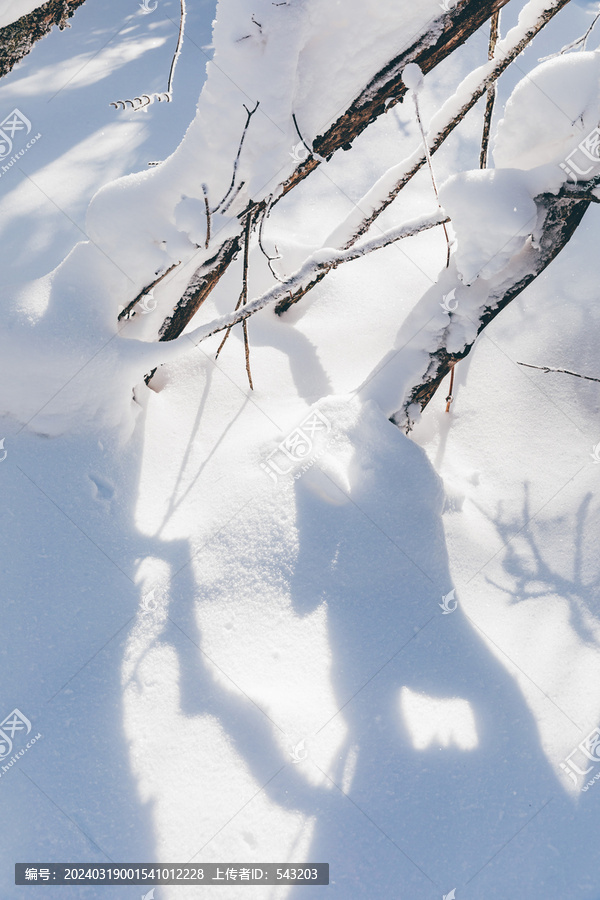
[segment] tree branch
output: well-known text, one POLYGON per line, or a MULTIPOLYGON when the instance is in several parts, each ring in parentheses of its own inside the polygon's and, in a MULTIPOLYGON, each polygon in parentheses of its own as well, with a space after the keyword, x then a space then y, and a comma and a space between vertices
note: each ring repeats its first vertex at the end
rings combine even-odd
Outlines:
POLYGON ((518 365, 543 371, 545 374, 552 373, 557 373, 566 374, 586 380, 597 382, 600 382, 600 378, 585 375, 569 370, 561 368, 557 368, 546 366, 540 366, 519 362, 516 363, 518 365))
POLYGON ((0 30, 0 77, 5 75, 32 50, 33 44, 45 36, 55 24, 62 30, 68 26, 67 19, 73 16, 77 8, 83 4, 84 0, 49 0, 30 13, 23 16, 0 30))
MULTIPOLYGON (((591 194, 599 179, 576 185, 564 185, 558 195, 543 194, 536 198, 538 209, 546 212, 537 249, 529 242, 500 273, 488 282, 478 280, 468 287, 460 286, 467 296, 460 306, 468 306, 468 293, 472 292, 477 301, 479 316, 463 314, 458 310, 450 314, 450 321, 443 329, 435 332, 435 345, 425 352, 428 361, 421 375, 403 391, 404 397, 389 420, 408 432, 413 428, 415 414, 414 408, 425 409, 451 368, 471 351, 477 337, 496 316, 507 306, 551 263, 570 240, 592 200, 591 194), (475 333, 472 339, 464 339, 465 328, 475 333)), ((433 288, 418 306, 423 315, 427 316, 427 309, 432 309, 433 288)))
MULTIPOLYGON (((483 95, 550 20, 567 4, 570 0, 549 0, 543 12, 532 25, 521 27, 517 24, 496 47, 495 57, 469 74, 432 120, 429 127, 428 144, 430 153, 434 154, 483 95)), ((424 151, 417 149, 409 157, 387 171, 357 204, 356 208, 328 239, 338 246, 349 246, 365 234, 376 219, 383 213, 426 162, 427 157, 424 151)), ((539 0, 529 0, 520 15, 524 22, 528 22, 528 14, 539 5, 539 0)))
MULTIPOLYGON (((352 143, 369 125, 392 106, 403 100, 406 92, 401 75, 408 62, 416 62, 426 74, 453 52, 509 0, 459 0, 455 7, 432 21, 428 30, 387 64, 375 75, 349 107, 324 134, 315 138, 310 156, 298 165, 294 172, 280 187, 279 193, 272 199, 274 204, 289 192, 320 164, 319 157, 327 159, 338 149, 350 149, 352 143)), ((197 310, 206 299, 242 246, 241 234, 247 208, 237 217, 240 221, 238 236, 228 238, 212 259, 201 263, 173 314, 162 324, 159 340, 171 340, 180 335, 197 310)), ((266 198, 256 198, 254 204, 262 210, 266 204, 266 198)), ((569 0, 555 0, 555 4, 563 5, 569 0)))
POLYGON ((198 328, 185 336, 196 345, 211 336, 242 322, 263 308, 283 302, 288 295, 302 289, 308 283, 316 279, 321 280, 332 270, 343 264, 357 259, 397 241, 443 224, 450 220, 444 212, 438 210, 432 215, 412 220, 372 238, 360 242, 355 247, 339 251, 331 249, 320 250, 308 257, 300 269, 283 282, 275 285, 261 296, 242 306, 238 303, 235 311, 198 328))
MULTIPOLYGON (((493 113, 497 90, 497 84, 495 80, 488 88, 487 92, 486 107, 484 115, 484 123, 480 155, 480 168, 483 169, 487 168, 490 132, 493 113)), ((497 11, 491 19, 490 32, 490 38, 488 56, 489 61, 494 58, 499 33, 500 11, 497 11)))

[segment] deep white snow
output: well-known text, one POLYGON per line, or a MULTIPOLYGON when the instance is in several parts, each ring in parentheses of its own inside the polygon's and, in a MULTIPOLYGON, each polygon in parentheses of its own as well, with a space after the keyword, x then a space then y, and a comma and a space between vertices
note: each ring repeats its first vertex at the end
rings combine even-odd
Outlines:
MULTIPOLYGON (((190 4, 172 103, 153 103, 146 112, 116 111, 110 101, 164 89, 178 29, 179 2, 164 0, 153 13, 87 0, 63 34, 55 30, 0 85, 2 118, 17 107, 41 137, 1 175, 0 492, 3 528, 0 721, 17 707, 43 737, 0 773, 0 802, 6 825, 0 847, 0 898, 20 900, 34 889, 14 886, 14 862, 330 862, 331 885, 326 887, 157 887, 154 900, 335 896, 341 898, 599 900, 599 786, 569 779, 560 764, 600 723, 599 505, 600 403, 597 383, 521 368, 516 361, 567 367, 598 377, 597 210, 593 205, 566 251, 483 333, 471 355, 458 366, 451 414, 442 388, 409 437, 386 419, 427 364, 427 347, 450 324, 457 347, 470 336, 488 288, 536 232, 535 195, 558 189, 568 176, 560 164, 595 124, 594 52, 536 63, 582 33, 592 19, 585 6, 570 4, 501 81, 492 171, 478 173, 481 103, 432 161, 456 240, 449 269, 440 227, 340 266, 282 319, 266 308, 248 320, 254 392, 248 390, 240 325, 214 362, 222 334, 198 343, 208 324, 232 312, 240 293, 241 260, 237 260, 179 343, 155 345, 158 328, 206 252, 203 182, 214 207, 226 193, 248 108, 259 102, 240 155, 238 179, 247 181, 231 209, 212 220, 216 248, 247 199, 266 197, 303 157, 291 112, 308 143, 336 117, 360 85, 441 11, 437 2, 343 2, 190 4), (117 312, 166 266, 182 261, 119 331, 117 312), (150 391, 142 377, 162 360, 150 391)), ((262 235, 282 279, 332 255, 367 192, 421 145, 413 103, 392 110, 274 207, 262 235)), ((488 63, 485 30, 423 80, 419 107, 430 131, 466 87, 471 70, 488 63)), ((431 215, 435 198, 425 169, 372 229, 368 239, 431 215)), ((252 246, 248 299, 258 301, 275 284, 262 253, 252 246)), ((70 888, 81 898, 141 897, 145 887, 70 888)), ((502 30, 523 29, 543 4, 534 0, 519 23, 509 3, 502 30)), ((36 885, 39 895, 61 898, 68 888, 36 885)))

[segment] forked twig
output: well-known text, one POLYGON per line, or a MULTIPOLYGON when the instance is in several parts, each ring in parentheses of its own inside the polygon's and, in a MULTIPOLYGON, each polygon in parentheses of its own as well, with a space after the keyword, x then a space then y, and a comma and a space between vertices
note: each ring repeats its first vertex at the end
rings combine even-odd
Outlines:
POLYGON ((600 18, 600 11, 594 18, 590 26, 584 34, 574 41, 566 45, 558 52, 542 58, 538 61, 543 62, 555 58, 566 53, 571 50, 572 50, 581 45, 581 50, 585 51, 588 39, 597 22, 600 18))
MULTIPOLYGON (((219 211, 224 205, 230 196, 234 188, 238 165, 242 149, 251 118, 257 110, 260 102, 257 100, 254 109, 250 110, 243 104, 247 114, 247 118, 242 133, 240 140, 236 157, 234 163, 231 181, 228 189, 223 198, 211 212, 214 214, 219 211)), ((234 197, 235 197, 241 188, 244 182, 239 185, 234 197)), ((223 212, 228 208, 231 202, 222 210, 223 212)))
MULTIPOLYGON (((245 306, 247 302, 248 292, 248 272, 249 248, 253 216, 251 211, 246 218, 244 240, 244 253, 243 264, 242 287, 240 295, 234 311, 237 312, 241 306, 245 306)), ((244 342, 246 366, 246 370, 250 387, 253 391, 253 385, 250 367, 250 356, 247 325, 245 318, 242 322, 244 342)), ((227 328, 223 339, 215 355, 215 360, 217 359, 231 331, 233 324, 227 328)))
POLYGON ((268 252, 265 250, 263 242, 263 229, 265 221, 270 214, 273 198, 272 194, 267 201, 266 205, 260 217, 258 232, 258 241, 259 247, 266 259, 269 268, 273 276, 282 284, 283 280, 274 269, 272 265, 272 262, 281 258, 276 244, 274 245, 277 256, 270 256, 268 252))

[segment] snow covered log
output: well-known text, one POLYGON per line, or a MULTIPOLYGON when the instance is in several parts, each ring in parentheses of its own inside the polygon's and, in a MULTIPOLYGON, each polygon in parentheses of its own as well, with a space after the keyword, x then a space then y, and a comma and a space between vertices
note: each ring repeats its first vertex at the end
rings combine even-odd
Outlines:
POLYGON ((75 11, 86 0, 50 0, 40 5, 28 0, 17 0, 17 2, 7 3, 7 9, 0 11, 0 71, 0 77, 5 75, 30 52, 35 42, 46 36, 53 26, 57 25, 62 30, 67 27, 67 19, 73 16, 75 11))
MULTIPOLYGON (((498 10, 507 4, 508 0, 460 0, 456 5, 428 22, 426 30, 415 38, 409 47, 391 59, 373 75, 369 81, 346 109, 327 130, 312 141, 313 150, 280 185, 271 202, 275 203, 289 192, 319 165, 321 159, 328 159, 339 149, 348 150, 355 139, 376 119, 405 97, 406 91, 401 75, 407 63, 416 62, 426 74, 458 48, 498 10)), ((258 218, 264 211, 268 201, 268 197, 254 197, 252 202, 238 215, 239 223, 237 234, 229 235, 217 250, 197 268, 184 293, 169 316, 164 321, 159 332, 159 341, 169 341, 179 336, 209 295, 241 248, 245 216, 250 212, 258 218)), ((561 0, 553 4, 541 4, 559 8, 569 0, 561 0)))

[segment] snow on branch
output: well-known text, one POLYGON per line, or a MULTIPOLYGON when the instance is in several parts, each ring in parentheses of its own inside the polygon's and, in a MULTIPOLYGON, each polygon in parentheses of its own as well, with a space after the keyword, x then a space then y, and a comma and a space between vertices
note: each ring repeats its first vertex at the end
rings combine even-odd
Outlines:
MULTIPOLYGON (((412 44, 380 69, 325 134, 317 136, 312 142, 310 155, 298 165, 292 174, 274 193, 271 185, 265 188, 269 195, 274 194, 272 203, 276 203, 299 183, 325 159, 330 158, 337 149, 350 149, 352 143, 370 124, 406 96, 406 88, 402 80, 402 73, 409 62, 417 63, 426 74, 458 48, 509 0, 461 0, 448 10, 442 10, 440 16, 429 22, 427 30, 418 36, 412 44)), ((173 313, 162 325, 159 333, 161 341, 172 340, 180 335, 222 276, 243 245, 242 235, 245 217, 250 207, 265 208, 268 198, 254 196, 250 204, 238 216, 237 235, 227 237, 219 250, 212 256, 211 261, 203 260, 198 267, 173 313)), ((569 0, 558 0, 551 6, 559 8, 569 0)), ((546 4, 536 0, 535 6, 545 8, 546 4)), ((331 246, 340 246, 340 243, 332 241, 331 246)))
MULTIPOLYGON (((439 148, 472 108, 537 34, 570 0, 553 0, 546 2, 539 0, 529 0, 521 12, 518 22, 507 34, 503 40, 496 43, 493 58, 470 73, 432 119, 427 136, 429 152, 433 153, 439 148)), ((363 235, 427 161, 427 154, 420 147, 403 161, 390 168, 362 198, 351 213, 327 239, 336 246, 350 246, 363 235)))
POLYGON ((364 391, 384 407, 392 422, 408 433, 454 365, 471 351, 477 337, 493 319, 535 280, 569 242, 594 197, 592 193, 600 181, 600 177, 585 183, 563 186, 557 194, 542 194, 534 199, 542 218, 539 238, 535 242, 530 239, 497 274, 488 280, 478 279, 468 286, 459 281, 455 266, 441 275, 440 281, 427 292, 408 317, 398 336, 397 345, 404 347, 403 355, 394 350, 365 384, 364 391), (453 292, 456 299, 451 312, 444 306, 443 299, 453 292), (439 306, 446 311, 440 315, 439 306))
POLYGON ((417 218, 356 244, 353 248, 338 250, 328 248, 317 251, 307 258, 299 270, 282 282, 275 285, 259 297, 244 305, 239 305, 234 312, 220 317, 186 334, 159 350, 157 345, 149 345, 155 348, 155 358, 161 363, 177 357, 183 352, 189 352, 191 341, 195 346, 218 332, 226 331, 268 306, 274 306, 298 292, 306 293, 306 286, 321 280, 331 271, 343 264, 357 259, 400 240, 420 233, 448 222, 449 218, 443 210, 436 210, 433 214, 417 218))

